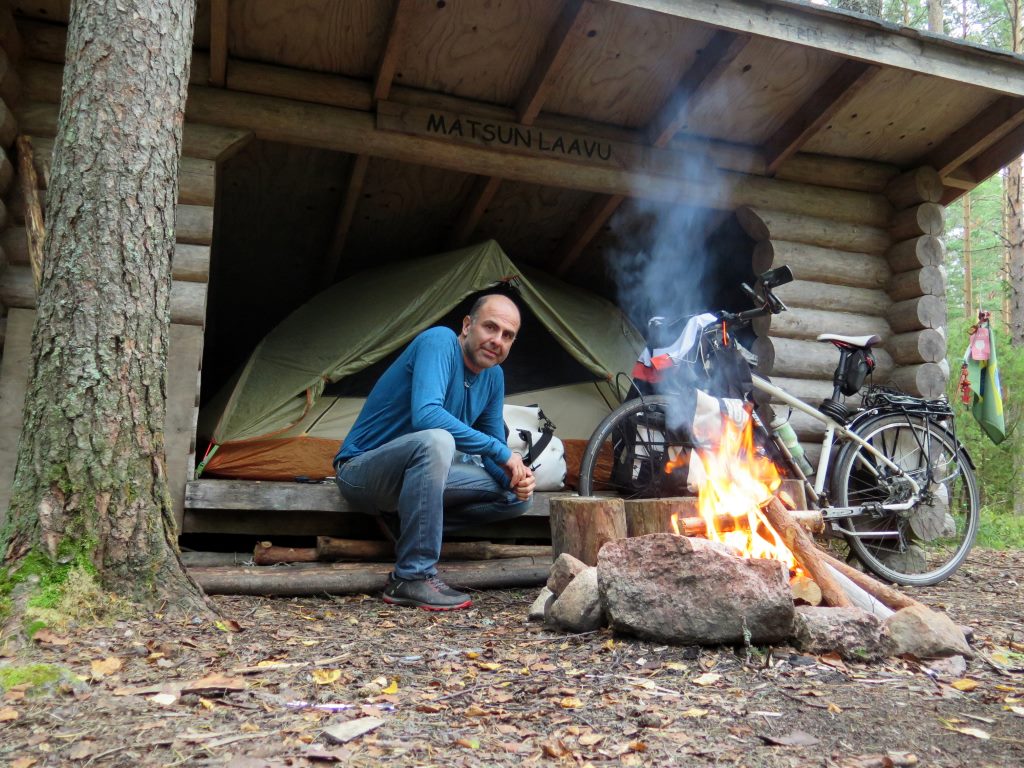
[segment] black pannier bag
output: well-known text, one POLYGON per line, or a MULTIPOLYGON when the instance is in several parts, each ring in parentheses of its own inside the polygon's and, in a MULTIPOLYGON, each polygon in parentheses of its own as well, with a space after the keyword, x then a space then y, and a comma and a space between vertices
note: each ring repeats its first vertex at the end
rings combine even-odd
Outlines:
POLYGON ((863 385, 867 377, 875 369, 875 361, 868 350, 858 349, 848 354, 845 367, 841 366, 837 369, 834 384, 838 385, 843 395, 850 396, 857 394, 863 385))

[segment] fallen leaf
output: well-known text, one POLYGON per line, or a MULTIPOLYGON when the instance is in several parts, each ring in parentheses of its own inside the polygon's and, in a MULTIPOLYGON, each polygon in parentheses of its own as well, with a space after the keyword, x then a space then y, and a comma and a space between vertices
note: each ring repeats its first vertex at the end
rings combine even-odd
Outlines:
POLYGON ((159 705, 166 706, 173 704, 178 700, 178 696, 173 693, 166 693, 159 693, 150 697, 149 700, 159 705))
POLYGON ((116 657, 109 657, 102 660, 93 660, 90 665, 91 675, 94 680, 98 680, 120 671, 123 665, 122 661, 116 657))
POLYGON ((44 628, 34 633, 32 637, 32 641, 42 644, 57 646, 66 646, 70 644, 70 639, 54 633, 48 629, 44 628))
POLYGON ((543 752, 548 756, 557 758, 565 755, 567 751, 560 742, 546 741, 541 746, 543 752))
POLYGON ((475 739, 460 738, 455 741, 456 745, 471 749, 478 749, 480 745, 479 741, 475 739))
POLYGON ((696 685, 701 686, 708 686, 713 685, 721 680, 721 675, 717 673, 707 672, 693 679, 691 682, 696 685))
POLYGON ((474 651, 465 651, 465 657, 470 660, 477 659, 480 654, 474 651))
POLYGON ((700 708, 690 708, 685 711, 681 713, 681 716, 689 718, 698 718, 706 716, 709 712, 709 710, 700 708))
POLYGON ((806 732, 799 730, 795 730, 788 734, 782 736, 762 735, 757 736, 768 744, 780 746, 813 746, 819 744, 819 740, 806 732))
POLYGON ((387 687, 382 690, 382 694, 387 695, 391 695, 396 693, 399 688, 397 679, 393 679, 387 687))
POLYGON ((969 727, 963 727, 963 728, 953 725, 954 720, 942 721, 945 729, 984 740, 991 738, 989 733, 981 729, 969 727))
POLYGON ((832 714, 840 714, 843 710, 839 706, 832 702, 828 702, 827 711, 832 714))
POLYGON ((67 757, 73 760, 83 760, 94 756, 100 749, 94 740, 83 739, 73 744, 69 750, 65 753, 67 757))
POLYGON ((215 621, 215 627, 221 631, 230 632, 241 632, 242 628, 239 622, 232 619, 222 620, 224 619, 215 621))
POLYGON ((594 733, 590 733, 579 736, 578 741, 581 746, 593 746, 603 741, 606 737, 602 735, 594 733))
POLYGON ((583 707, 583 702, 577 698, 571 696, 563 698, 558 702, 560 706, 565 709, 571 709, 583 707))
POLYGON ((10 763, 11 768, 29 768, 37 763, 37 759, 33 757, 18 757, 10 763))
POLYGON ((501 665, 499 663, 491 662, 477 662, 476 665, 479 668, 488 671, 498 671, 501 669, 501 665))
POLYGON ((261 730, 259 726, 251 722, 244 722, 239 728, 242 732, 249 733, 255 733, 261 730))
POLYGON ((316 669, 312 671, 312 676, 316 684, 321 685, 327 685, 335 682, 339 680, 342 674, 341 669, 316 669))
POLYGON ((243 690, 247 687, 245 681, 239 678, 234 678, 228 677, 219 673, 214 673, 198 680, 183 684, 181 691, 184 693, 197 693, 220 691, 239 691, 243 690))
POLYGON ((978 681, 965 678, 963 679, 959 679, 951 683, 952 687, 958 690, 966 692, 974 690, 981 684, 978 681))
POLYGON ((207 710, 212 710, 217 706, 212 700, 200 697, 199 702, 202 707, 207 710))
POLYGON ((5 707, 0 710, 0 722, 11 721, 18 719, 20 714, 12 707, 5 707))
POLYGON ((435 713, 443 711, 444 707, 441 705, 426 703, 422 703, 415 706, 416 711, 427 713, 435 713))
POLYGON ((1016 706, 1009 706, 1004 708, 1011 712, 1015 715, 1019 717, 1024 717, 1024 707, 1016 706))
POLYGON ((324 729, 323 734, 329 739, 337 743, 345 743, 369 732, 384 724, 384 719, 373 717, 361 717, 324 729))

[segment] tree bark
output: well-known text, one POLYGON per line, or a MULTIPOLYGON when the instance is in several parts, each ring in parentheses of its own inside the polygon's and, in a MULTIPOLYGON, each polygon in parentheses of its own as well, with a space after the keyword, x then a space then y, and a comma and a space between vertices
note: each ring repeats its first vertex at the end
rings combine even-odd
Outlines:
POLYGON ((8 524, 0 534, 0 552, 9 564, 35 551, 51 559, 88 558, 97 569, 103 588, 150 605, 166 602, 170 609, 209 610, 197 585, 184 572, 177 554, 172 507, 165 476, 164 426, 167 350, 178 170, 195 10, 195 0, 98 0, 72 4, 60 118, 47 194, 45 258, 32 347, 32 370, 8 524))

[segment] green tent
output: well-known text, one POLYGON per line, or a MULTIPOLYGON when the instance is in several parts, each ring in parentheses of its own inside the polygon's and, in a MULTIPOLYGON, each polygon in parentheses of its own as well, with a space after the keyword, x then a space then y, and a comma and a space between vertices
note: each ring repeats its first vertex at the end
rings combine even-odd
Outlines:
MULTIPOLYGON (((321 456, 333 454, 362 401, 350 398, 345 406, 321 402, 325 386, 355 374, 403 347, 418 333, 435 324, 470 295, 502 283, 514 282, 522 302, 564 350, 593 376, 590 384, 604 382, 613 397, 616 374, 629 371, 644 341, 621 312, 606 300, 537 272, 516 267, 493 240, 475 246, 360 273, 325 290, 290 315, 259 343, 242 369, 203 411, 199 432, 212 440, 204 465, 209 472, 226 476, 279 479, 330 471, 329 460, 324 467, 321 456), (308 453, 317 456, 310 467, 308 453), (324 418, 329 410, 335 419, 324 418)), ((536 361, 541 371, 548 361, 536 361)))

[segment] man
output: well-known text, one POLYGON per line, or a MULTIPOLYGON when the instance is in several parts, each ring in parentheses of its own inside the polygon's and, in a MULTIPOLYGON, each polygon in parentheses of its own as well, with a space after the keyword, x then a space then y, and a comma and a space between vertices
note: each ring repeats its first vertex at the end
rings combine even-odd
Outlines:
POLYGON ((522 515, 528 508, 535 484, 532 471, 506 444, 503 419, 504 379, 500 364, 505 360, 521 324, 517 306, 506 296, 488 293, 475 302, 458 336, 448 328, 434 327, 418 335, 376 383, 334 461, 337 482, 343 496, 354 508, 368 512, 398 513, 399 529, 396 544, 396 563, 384 591, 384 602, 433 610, 453 610, 471 606, 470 597, 451 588, 436 576, 443 532, 522 515))

